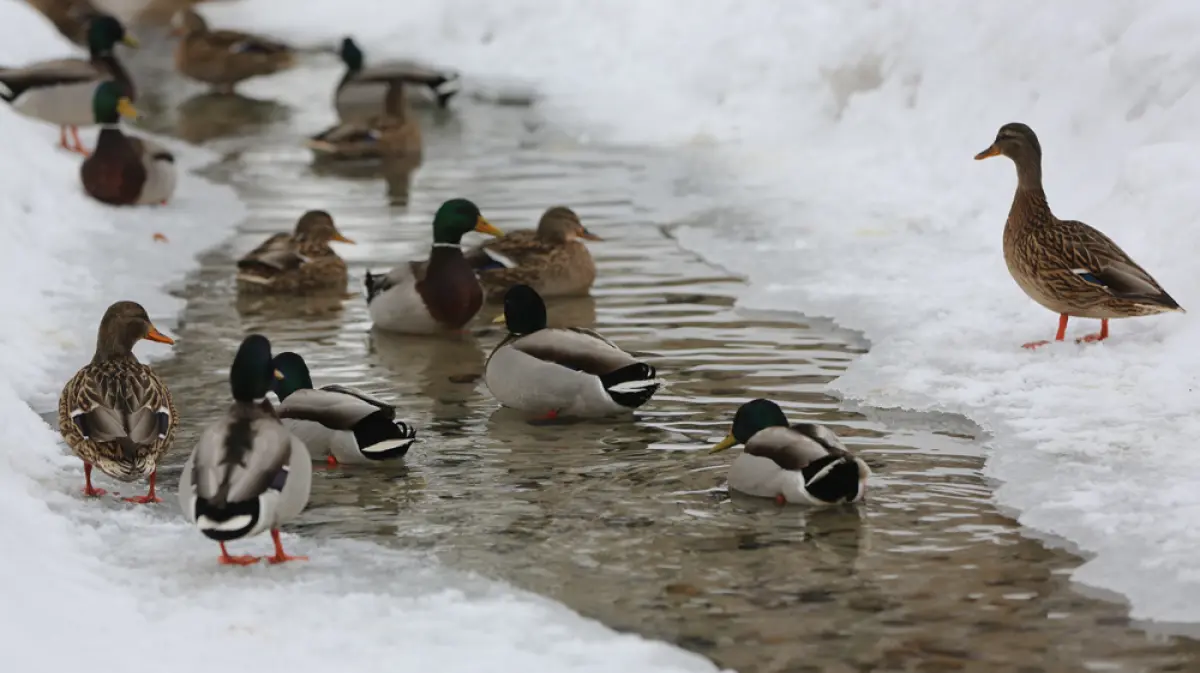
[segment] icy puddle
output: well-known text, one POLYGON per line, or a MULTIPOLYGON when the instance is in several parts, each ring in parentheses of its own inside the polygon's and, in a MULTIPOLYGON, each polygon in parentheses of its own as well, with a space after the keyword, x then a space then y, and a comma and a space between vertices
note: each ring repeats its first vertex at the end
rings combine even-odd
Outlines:
POLYGON ((451 114, 422 113, 427 159, 411 176, 402 166, 315 169, 300 137, 320 129, 330 117, 288 107, 323 108, 339 72, 326 63, 247 90, 260 97, 289 95, 278 103, 158 91, 149 101, 174 110, 169 129, 226 155, 208 174, 237 186, 253 214, 227 247, 205 256, 203 269, 184 290, 189 302, 174 359, 160 366, 187 419, 163 480, 172 483, 200 424, 228 404, 227 366, 242 335, 256 330, 308 359, 317 383, 348 383, 394 399, 423 436, 402 467, 376 472, 342 468, 317 474, 311 506, 292 531, 317 538, 353 538, 436 556, 452 567, 478 572, 548 596, 616 628, 671 641, 745 673, 817 671, 1187 671, 1200 666, 1200 647, 1185 639, 1150 637, 1130 625, 1122 606, 1077 594, 1064 575, 1080 559, 1023 536, 1017 524, 991 506, 974 428, 956 419, 897 414, 873 416, 844 409, 821 391, 866 345, 824 322, 739 312, 731 306, 739 281, 683 252, 661 225, 706 215, 678 204, 689 201, 687 160, 638 149, 583 146, 552 134, 528 108, 486 106, 460 95, 451 114), (671 385, 630 422, 533 427, 497 407, 475 376, 501 335, 486 322, 497 310, 487 307, 468 338, 436 340, 373 334, 360 293, 362 275, 428 250, 431 213, 445 198, 470 196, 502 230, 532 226, 546 206, 570 204, 605 242, 590 244, 600 270, 594 298, 550 303, 551 322, 593 326, 630 350, 645 353, 671 385), (815 513, 729 497, 721 486, 730 455, 703 452, 724 433, 738 403, 759 395, 777 400, 793 418, 829 423, 877 474, 865 507, 815 513), (339 246, 350 265, 353 297, 339 302, 236 300, 232 261, 272 232, 289 229, 302 210, 327 208, 358 246, 339 246))

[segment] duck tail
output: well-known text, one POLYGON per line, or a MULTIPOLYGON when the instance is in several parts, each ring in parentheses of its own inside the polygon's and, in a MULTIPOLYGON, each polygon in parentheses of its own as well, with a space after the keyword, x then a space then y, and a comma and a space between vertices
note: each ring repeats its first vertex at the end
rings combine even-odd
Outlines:
POLYGON ((386 282, 387 274, 373 274, 368 271, 365 275, 364 282, 365 294, 368 305, 381 293, 389 287, 386 282))
POLYGON ((648 364, 638 362, 621 368, 612 372, 599 376, 602 386, 612 399, 619 405, 630 408, 636 408, 646 403, 662 385, 662 381, 656 377, 656 369, 648 364))
POLYGON ((416 440, 416 429, 401 421, 393 420, 390 411, 381 409, 357 422, 353 429, 355 440, 363 457, 372 460, 388 460, 403 457, 416 440))
POLYGON ((193 513, 196 527, 209 539, 222 542, 241 538, 254 528, 261 514, 258 497, 247 501, 233 503, 227 502, 219 495, 211 499, 196 497, 193 505, 194 509, 193 513))
POLYGON ((453 76, 440 79, 442 80, 429 85, 437 99, 438 107, 443 108, 447 107, 449 100, 461 90, 461 83, 458 75, 453 76))
POLYGON ((804 489, 814 498, 827 503, 850 502, 860 497, 860 467, 857 460, 848 455, 829 455, 812 462, 801 470, 804 480, 804 489))

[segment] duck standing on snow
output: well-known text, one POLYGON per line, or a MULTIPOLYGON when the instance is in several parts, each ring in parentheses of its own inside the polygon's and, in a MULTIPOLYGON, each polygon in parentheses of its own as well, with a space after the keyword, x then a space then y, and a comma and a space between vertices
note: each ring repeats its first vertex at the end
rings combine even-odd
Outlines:
POLYGON ((223 415, 204 429, 180 476, 179 500, 183 513, 206 537, 219 542, 221 550, 220 563, 242 565, 255 563, 260 559, 253 556, 230 556, 224 546, 227 541, 250 537, 270 529, 276 554, 266 559, 272 563, 306 559, 285 554, 280 540, 278 527, 299 515, 308 504, 312 472, 311 458, 303 442, 284 427, 266 396, 274 380, 282 375, 273 366, 270 343, 263 335, 253 334, 243 339, 229 373, 234 402, 223 415))
POLYGON ((453 199, 442 204, 433 220, 434 243, 428 261, 404 262, 385 274, 366 274, 365 286, 369 312, 374 324, 383 330, 413 334, 433 334, 443 331, 460 329, 476 315, 483 303, 483 293, 475 273, 464 257, 460 243, 463 235, 472 230, 496 236, 504 235, 483 217, 475 204, 465 199, 453 199))
POLYGON ((355 244, 338 230, 331 215, 327 211, 313 210, 303 214, 298 221, 292 234, 276 233, 238 261, 237 287, 240 292, 263 293, 305 294, 312 291, 333 290, 344 291, 348 280, 346 264, 328 244, 332 241, 355 244))
POLYGON ((467 258, 478 271, 479 279, 489 301, 501 301, 509 288, 518 284, 530 285, 544 298, 587 295, 595 279, 596 267, 588 249, 581 239, 597 241, 602 239, 586 229, 575 212, 568 207, 558 206, 548 209, 542 216, 536 230, 518 230, 484 243, 468 253, 467 258))
POLYGON ((730 434, 709 452, 716 453, 742 443, 746 448, 731 464, 728 480, 731 489, 753 496, 773 498, 780 504, 828 505, 858 501, 865 497, 870 470, 866 463, 849 452, 836 435, 824 426, 807 423, 789 424, 778 404, 765 399, 756 399, 742 405, 736 413, 730 434))
POLYGON ((58 411, 60 432, 73 453, 84 461, 85 495, 91 497, 104 495, 106 491, 92 487, 91 474, 93 465, 112 478, 127 481, 149 476, 148 495, 125 500, 143 504, 161 501, 155 491, 157 463, 170 447, 179 420, 168 389, 150 367, 139 362, 132 352, 133 346, 142 339, 167 344, 175 343, 155 328, 141 305, 130 301, 120 301, 109 306, 100 322, 95 353, 90 363, 79 370, 66 384, 60 397, 58 411))
MULTIPOLYGON (((1004 231, 1003 242, 1004 256, 1010 273, 1024 292, 1036 302, 1060 315, 1056 341, 1064 340, 1069 317, 1101 319, 1101 332, 1083 337, 1080 341, 1099 341, 1108 338, 1108 319, 1143 316, 1183 310, 1173 298, 1114 242, 1101 232, 1082 222, 1060 220, 1049 209, 1042 183, 1041 146, 1033 130, 1020 122, 1002 126, 992 145, 975 156, 976 161, 1002 154, 1012 159, 1017 168, 1018 184, 1004 231)), ((1036 348, 1050 342, 1040 341, 1023 344, 1027 348, 1036 348)))
POLYGON ((178 71, 188 77, 211 85, 218 92, 232 94, 237 83, 253 77, 269 75, 293 67, 295 59, 293 51, 287 44, 252 34, 228 30, 210 30, 205 20, 194 10, 185 7, 172 17, 173 34, 182 37, 175 50, 175 64, 178 71))
POLYGON ((525 285, 516 285, 504 297, 504 314, 496 320, 507 323, 509 334, 493 351, 485 364, 485 382, 490 392, 502 405, 548 418, 561 416, 598 417, 633 410, 645 404, 661 386, 654 367, 638 360, 595 332, 584 328, 548 328, 545 303, 535 290, 525 285))
POLYGON ((396 419, 396 407, 361 391, 340 385, 329 385, 314 390, 308 367, 301 356, 291 351, 275 355, 274 366, 284 377, 274 382, 274 389, 280 400, 277 411, 285 427, 304 442, 315 460, 327 456, 328 465, 334 466, 340 463, 371 464, 403 457, 417 438, 414 427, 396 419))
POLYGON ((138 113, 128 98, 121 96, 118 87, 113 82, 106 82, 96 89, 93 105, 96 124, 102 125, 95 150, 81 165, 80 174, 84 190, 96 200, 112 205, 166 204, 176 188, 176 172, 173 154, 163 146, 149 140, 124 134, 119 126, 119 117, 136 118, 138 113))
POLYGON ((114 54, 115 44, 121 42, 136 48, 137 42, 117 19, 105 14, 91 19, 86 33, 91 60, 71 58, 39 62, 19 68, 0 68, 0 96, 11 103, 14 109, 23 115, 60 125, 60 147, 88 155, 78 136, 78 127, 94 125, 93 103, 97 87, 109 80, 115 82, 122 96, 132 101, 136 100, 136 92, 132 79, 114 54), (67 130, 71 130, 72 144, 67 143, 67 130))
POLYGON ((438 107, 446 107, 449 100, 459 89, 459 75, 453 71, 441 70, 412 62, 392 61, 366 66, 363 52, 352 38, 346 37, 341 43, 338 54, 346 66, 346 71, 335 90, 334 103, 340 118, 345 121, 353 121, 355 109, 372 109, 377 111, 381 108, 396 105, 388 100, 403 94, 404 84, 424 85, 432 94, 438 107))

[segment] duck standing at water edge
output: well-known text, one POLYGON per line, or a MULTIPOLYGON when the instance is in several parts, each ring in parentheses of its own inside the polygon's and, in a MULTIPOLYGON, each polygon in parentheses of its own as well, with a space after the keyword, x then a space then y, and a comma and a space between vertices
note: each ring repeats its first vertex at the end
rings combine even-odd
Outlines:
POLYGON ((93 112, 96 123, 102 125, 95 152, 82 162, 80 171, 81 181, 86 192, 98 201, 112 205, 132 205, 165 204, 173 194, 176 186, 176 172, 173 154, 161 145, 146 139, 125 135, 119 125, 120 117, 136 118, 138 114, 128 98, 122 97, 115 83, 107 82, 97 88, 93 101, 93 112))
POLYGON ((96 349, 91 362, 80 370, 66 383, 59 400, 58 412, 60 432, 73 453, 84 461, 85 497, 103 496, 106 491, 92 487, 91 474, 93 465, 109 476, 125 482, 149 476, 148 495, 125 500, 143 504, 160 501, 155 492, 157 463, 170 447, 179 420, 168 389, 151 368, 139 362, 132 352, 133 346, 142 339, 171 345, 175 342, 155 328, 141 305, 130 301, 112 303, 99 324, 96 349))
MULTIPOLYGON (((1099 341, 1108 338, 1108 319, 1151 315, 1171 311, 1184 312, 1176 301, 1114 242, 1101 232, 1082 222, 1060 220, 1049 209, 1042 183, 1042 153, 1039 141, 1032 129, 1022 123, 1010 123, 1001 127, 992 145, 975 156, 976 161, 1000 155, 1008 156, 1017 167, 1018 184, 1004 231, 1003 243, 1005 260, 1011 274, 1023 291, 1036 302, 1061 315, 1055 341, 1063 341, 1069 317, 1101 319, 1101 332, 1083 337, 1080 341, 1099 341)), ((1040 341, 1024 344, 1024 348, 1036 348, 1050 342, 1040 341)))
POLYGON ((849 452, 836 435, 824 426, 807 423, 789 424, 781 408, 767 399, 756 399, 742 405, 736 413, 730 434, 711 449, 709 453, 717 453, 739 444, 746 446, 744 451, 731 465, 728 480, 731 489, 753 496, 773 498, 780 504, 827 505, 860 501, 865 497, 870 470, 866 463, 849 452))
POLYGON ((277 233, 238 260, 237 286, 239 292, 255 293, 305 294, 311 291, 328 290, 344 291, 348 280, 347 265, 328 244, 332 241, 355 244, 338 230, 331 215, 325 211, 313 210, 303 214, 298 221, 292 234, 277 233))
POLYGON ((464 256, 461 247, 461 237, 472 230, 498 237, 504 234, 484 218, 475 204, 465 199, 453 199, 443 203, 435 215, 433 223, 434 243, 428 260, 404 262, 385 274, 374 275, 368 272, 364 281, 369 313, 375 325, 384 330, 413 334, 432 334, 444 331, 461 329, 476 315, 483 303, 483 293, 476 275, 464 256))
POLYGON ((478 246, 466 256, 476 269, 489 301, 502 301, 508 289, 519 284, 529 285, 545 298, 586 295, 594 282, 596 273, 595 265, 588 249, 581 239, 596 241, 603 240, 586 229, 573 209, 558 205, 547 210, 540 219, 536 230, 517 230, 478 246))
POLYGON ((282 548, 278 527, 299 515, 307 505, 311 486, 312 460, 305 445, 284 427, 266 396, 274 380, 282 376, 274 367, 269 340, 254 333, 244 339, 231 366, 230 381, 234 401, 223 415, 203 430, 180 478, 178 497, 184 516, 207 537, 220 543, 220 564, 246 565, 259 562, 254 556, 230 556, 224 546, 227 541, 254 536, 269 528, 276 552, 267 561, 274 563, 306 559, 287 555, 282 548))

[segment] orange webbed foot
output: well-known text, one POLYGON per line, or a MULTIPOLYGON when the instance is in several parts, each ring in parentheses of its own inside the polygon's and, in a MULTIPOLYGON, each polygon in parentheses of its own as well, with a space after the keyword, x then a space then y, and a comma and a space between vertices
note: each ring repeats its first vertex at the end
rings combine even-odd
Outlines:
POLYGON ((1022 348, 1032 350, 1050 344, 1051 342, 1047 340, 1043 340, 1041 341, 1029 342, 1022 345, 1022 348))
POLYGON ((123 501, 138 504, 145 504, 160 503, 164 501, 155 495, 151 494, 146 494, 148 495, 123 498, 123 501))
POLYGON ((98 497, 106 495, 107 491, 105 489, 90 487, 92 486, 85 486, 82 492, 85 497, 98 497))

